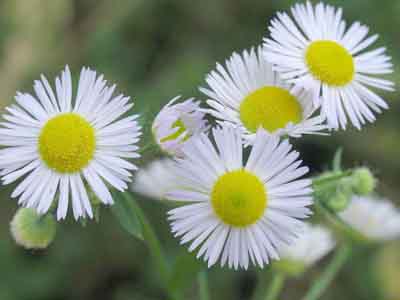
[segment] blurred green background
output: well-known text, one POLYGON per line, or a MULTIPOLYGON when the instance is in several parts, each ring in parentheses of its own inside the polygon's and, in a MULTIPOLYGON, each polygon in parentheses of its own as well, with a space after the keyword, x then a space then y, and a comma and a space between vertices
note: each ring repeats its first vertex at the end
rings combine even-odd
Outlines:
MULTIPOLYGON (((276 10, 286 9, 296 1, 288 0, 205 0, 199 1, 173 0, 1 0, 0 6, 0 104, 2 108, 12 101, 16 90, 32 91, 32 83, 41 72, 52 78, 68 63, 76 77, 82 65, 89 66, 104 74, 109 81, 117 83, 120 91, 133 97, 137 103, 136 111, 142 113, 147 127, 161 106, 177 94, 201 97, 197 87, 204 84, 204 76, 217 62, 221 62, 234 51, 257 45, 266 31, 267 22, 276 10)), ((124 232, 108 211, 103 211, 100 223, 89 223, 85 228, 69 220, 60 226, 55 243, 45 252, 26 251, 16 246, 9 235, 9 223, 18 205, 8 197, 13 187, 1 187, 0 234, 0 300, 7 300, 95 300, 167 299, 160 288, 159 279, 145 246, 124 232)), ((316 172, 325 169, 338 146, 344 146, 344 160, 347 167, 365 164, 373 169, 380 180, 378 191, 399 204, 400 146, 400 104, 397 93, 386 94, 391 108, 378 118, 377 122, 364 128, 361 132, 354 130, 337 133, 330 137, 309 137, 296 142, 307 164, 316 172)), ((372 250, 364 250, 345 268, 323 299, 381 299, 400 300, 400 246, 394 243, 372 250)), ((347 21, 359 20, 369 25, 372 31, 380 34, 379 44, 387 47, 398 67, 400 56, 400 0, 365 0, 339 1, 328 2, 343 6, 347 21)), ((212 299, 244 300, 249 298, 256 283, 256 270, 236 272, 216 267, 209 272, 212 299)), ((161 237, 171 259, 185 250, 170 236, 165 218, 166 207, 159 203, 139 199, 161 237)), ((323 263, 298 280, 290 280, 280 300, 299 299, 314 278, 318 276, 323 263)), ((196 299, 196 285, 188 282, 187 299, 196 299)), ((400 73, 398 69, 391 79, 398 82, 400 73)), ((140 165, 146 164, 146 156, 140 165)))

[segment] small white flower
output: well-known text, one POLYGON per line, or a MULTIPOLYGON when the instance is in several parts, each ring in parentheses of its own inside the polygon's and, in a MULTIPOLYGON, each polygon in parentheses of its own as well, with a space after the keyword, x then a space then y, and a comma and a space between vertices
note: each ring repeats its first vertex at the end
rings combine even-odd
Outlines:
POLYGON ((332 235, 330 231, 323 227, 319 225, 315 225, 305 224, 304 231, 295 242, 291 245, 286 247, 282 250, 282 254, 281 259, 285 259, 303 264, 308 267, 312 266, 315 263, 321 259, 331 251, 335 247, 335 242, 332 235))
POLYGON ((391 240, 400 238, 400 210, 395 207, 389 200, 370 197, 362 197, 354 196, 352 199, 350 204, 344 212, 340 213, 340 217, 348 224, 368 239, 379 241, 391 240))
POLYGON ((19 204, 26 207, 35 208, 40 215, 48 212, 54 201, 57 201, 57 219, 62 219, 66 217, 70 200, 75 219, 87 216, 91 218, 93 214, 91 204, 86 190, 88 186, 105 205, 114 204, 107 184, 123 192, 131 175, 129 171, 137 168, 126 159, 138 157, 136 144, 140 135, 140 128, 137 123, 137 115, 119 119, 132 108, 133 103, 129 103, 129 98, 122 95, 112 97, 116 85, 107 88, 105 79, 88 68, 82 68, 76 97, 73 102, 71 72, 67 66, 55 81, 56 89, 55 94, 46 78, 42 76, 40 81, 35 81, 34 86, 36 96, 19 92, 15 98, 17 103, 6 108, 7 114, 3 115, 0 131, 0 145, 6 147, 0 151, 0 167, 3 184, 9 184, 24 176, 12 194, 13 198, 19 197, 19 204))
POLYGON ((208 129, 207 124, 204 119, 205 113, 200 109, 199 101, 195 101, 191 98, 179 103, 175 102, 181 97, 177 96, 164 106, 158 114, 153 122, 152 129, 153 134, 156 141, 162 150, 171 155, 175 156, 175 155, 179 156, 183 155, 181 149, 183 145, 190 137, 208 129))
POLYGON ((380 48, 368 51, 365 50, 376 41, 378 36, 374 35, 367 38, 369 28, 357 22, 353 23, 346 31, 346 24, 342 17, 342 10, 320 3, 313 7, 311 2, 304 4, 296 4, 291 9, 293 20, 287 13, 278 13, 269 26, 270 38, 264 38, 264 58, 272 63, 283 79, 300 87, 312 91, 314 105, 321 108, 321 113, 326 116, 329 126, 336 129, 345 129, 349 118, 352 124, 359 130, 367 121, 371 122, 375 121, 374 112, 379 113, 388 107, 385 101, 371 90, 370 87, 389 91, 393 90, 393 82, 378 77, 392 72, 391 58, 385 54, 385 48, 380 48))
POLYGON ((202 92, 210 98, 207 102, 211 108, 207 111, 223 123, 227 122, 241 128, 247 141, 253 142, 258 128, 261 127, 271 134, 279 136, 288 135, 292 137, 300 137, 304 134, 316 134, 327 127, 321 124, 325 121, 321 116, 312 116, 314 111, 311 94, 301 89, 294 89, 292 85, 280 79, 277 73, 272 70, 272 66, 262 58, 261 47, 256 50, 244 51, 240 54, 234 53, 226 62, 226 68, 217 63, 216 70, 212 72, 205 78, 209 88, 199 88, 202 92))
POLYGON ((290 244, 301 230, 303 222, 299 220, 308 217, 311 212, 307 206, 312 204, 311 189, 311 180, 299 178, 308 172, 308 167, 300 167, 299 153, 291 151, 292 147, 287 140, 280 143, 279 137, 270 136, 263 130, 259 128, 250 156, 245 164, 243 160, 243 143, 240 131, 232 127, 212 130, 216 148, 205 134, 198 135, 186 143, 183 149, 186 158, 177 160, 175 172, 179 178, 180 188, 167 194, 169 200, 186 201, 188 205, 171 210, 169 216, 173 233, 181 238, 181 243, 191 242, 189 252, 199 247, 197 258, 203 256, 210 267, 220 259, 222 267, 227 263, 230 267, 247 269, 250 263, 258 265, 262 267, 272 259, 278 259, 280 249, 286 244, 290 244))
POLYGON ((147 197, 152 198, 159 200, 164 200, 167 192, 175 189, 179 186, 177 177, 172 171, 174 162, 170 159, 166 158, 151 162, 149 165, 144 168, 142 168, 137 172, 136 172, 132 186, 132 190, 147 197))

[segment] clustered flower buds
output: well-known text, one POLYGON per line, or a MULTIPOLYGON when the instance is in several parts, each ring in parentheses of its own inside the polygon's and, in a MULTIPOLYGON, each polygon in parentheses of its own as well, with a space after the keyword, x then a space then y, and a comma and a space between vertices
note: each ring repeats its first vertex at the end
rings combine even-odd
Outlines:
POLYGON ((365 196, 371 194, 374 190, 376 186, 376 180, 371 171, 365 167, 361 167, 353 170, 341 171, 331 171, 325 172, 316 178, 314 182, 315 191, 314 192, 315 196, 334 212, 340 212, 346 209, 350 202, 353 195, 365 196))

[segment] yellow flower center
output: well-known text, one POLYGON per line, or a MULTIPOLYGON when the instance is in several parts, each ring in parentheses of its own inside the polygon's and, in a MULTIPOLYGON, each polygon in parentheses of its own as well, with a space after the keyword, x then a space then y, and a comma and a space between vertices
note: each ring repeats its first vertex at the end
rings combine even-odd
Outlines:
POLYGON ((211 195, 211 202, 215 213, 224 223, 236 227, 244 227, 252 224, 259 220, 263 215, 267 206, 268 201, 265 187, 262 181, 256 176, 245 170, 239 170, 226 173, 219 178, 214 185, 211 195))
MULTIPOLYGON (((160 140, 161 143, 163 143, 167 141, 171 141, 176 139, 186 132, 186 127, 181 119, 179 119, 173 123, 171 127, 173 129, 178 128, 178 130, 176 132, 161 139, 160 140)), ((185 141, 190 137, 187 133, 186 135, 183 139, 183 141, 185 141)))
POLYGON ((289 122, 296 123, 300 122, 302 118, 302 107, 296 98, 285 89, 272 86, 268 86, 257 90, 246 97, 240 105, 240 118, 245 127, 252 132, 256 132, 259 127, 262 127, 268 131, 273 132, 286 126, 289 122))
POLYGON ((352 81, 355 71, 354 61, 352 55, 344 47, 333 41, 325 40, 320 40, 312 43, 308 46, 305 57, 308 67, 313 76, 319 80, 331 86, 343 86, 352 81))
POLYGON ((57 116, 49 120, 42 129, 39 139, 39 152, 41 157, 48 167, 53 169, 61 173, 71 173, 78 172, 88 164, 94 155, 96 142, 94 128, 83 118, 77 114, 73 113, 65 113, 57 116))

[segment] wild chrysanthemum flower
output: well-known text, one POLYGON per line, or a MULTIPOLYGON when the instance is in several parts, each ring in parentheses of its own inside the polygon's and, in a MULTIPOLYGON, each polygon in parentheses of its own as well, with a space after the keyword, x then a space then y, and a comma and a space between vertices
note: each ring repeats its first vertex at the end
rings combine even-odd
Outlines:
POLYGON ((152 198, 159 200, 165 199, 166 193, 177 188, 179 185, 178 179, 172 171, 174 162, 171 159, 165 158, 158 160, 154 161, 144 168, 142 168, 136 173, 131 187, 133 191, 143 195, 147 197, 152 198))
POLYGON ((216 70, 211 72, 206 79, 209 88, 200 88, 200 90, 210 98, 207 102, 211 108, 207 111, 223 123, 227 122, 241 128, 247 141, 252 142, 259 127, 263 128, 271 134, 280 136, 287 135, 294 137, 299 137, 303 134, 314 134, 326 128, 323 124, 324 120, 321 116, 313 116, 314 110, 310 94, 300 89, 295 90, 293 86, 280 79, 277 73, 273 71, 271 65, 262 58, 260 46, 255 50, 245 51, 241 54, 234 53, 226 62, 226 68, 217 63, 216 70))
POLYGON ((366 239, 371 240, 382 241, 395 239, 400 237, 400 210, 395 207, 391 202, 385 199, 381 199, 370 197, 362 197, 354 196, 349 206, 344 212, 340 213, 340 217, 348 224, 365 237, 366 239))
POLYGON ((182 243, 192 242, 188 250, 192 251, 199 247, 197 258, 203 256, 210 266, 216 263, 220 257, 222 267, 227 263, 230 267, 247 269, 250 262, 262 267, 272 259, 278 259, 280 250, 284 244, 290 244, 301 230, 302 221, 298 220, 308 217, 311 212, 307 206, 312 203, 310 179, 297 179, 308 172, 308 167, 300 167, 299 153, 295 152, 287 140, 280 143, 279 138, 268 135, 263 129, 259 129, 250 156, 245 164, 243 160, 243 143, 240 130, 230 127, 213 130, 216 148, 205 134, 201 134, 187 142, 183 150, 185 158, 177 161, 175 172, 179 178, 180 188, 167 194, 168 199, 187 202, 189 204, 169 211, 169 216, 173 233, 181 238, 182 243))
POLYGON ((305 224, 303 233, 295 241, 292 245, 286 247, 282 250, 282 254, 281 259, 286 260, 295 264, 301 264, 304 269, 311 266, 321 259, 331 251, 335 247, 335 242, 332 235, 329 230, 319 225, 315 225, 305 224))
POLYGON ((133 105, 128 98, 121 95, 113 97, 115 86, 107 87, 102 75, 97 77, 96 72, 86 68, 82 68, 76 97, 73 102, 71 75, 67 66, 59 78, 55 78, 56 92, 55 94, 46 78, 42 76, 40 81, 35 81, 34 88, 37 97, 23 93, 17 93, 16 99, 17 103, 6 108, 8 113, 2 116, 6 120, 1 123, 0 136, 0 145, 5 146, 0 152, 0 166, 3 184, 8 184, 24 177, 12 194, 12 198, 19 197, 19 204, 26 207, 35 208, 39 214, 46 213, 55 201, 57 201, 57 218, 62 219, 66 217, 70 198, 75 218, 93 216, 92 207, 86 190, 89 186, 104 204, 112 204, 113 200, 107 184, 121 191, 126 190, 130 175, 129 171, 136 169, 135 165, 127 161, 127 158, 134 158, 138 157, 136 144, 140 135, 140 128, 137 123, 137 115, 120 119, 133 105))
POLYGON ((200 108, 199 101, 195 101, 191 98, 179 103, 176 102, 181 96, 177 96, 164 106, 158 114, 155 119, 152 126, 152 130, 155 140, 162 150, 171 155, 175 156, 175 155, 179 156, 183 155, 181 149, 183 145, 191 136, 207 130, 207 124, 204 118, 205 115, 200 108))
POLYGON ((385 101, 371 90, 370 87, 389 91, 393 91, 393 83, 377 77, 392 72, 391 58, 385 54, 385 48, 380 48, 369 51, 365 50, 376 41, 378 36, 374 35, 367 38, 369 28, 357 22, 353 23, 346 31, 346 24, 342 17, 342 10, 320 3, 313 7, 311 3, 297 4, 291 8, 293 19, 287 13, 278 13, 276 18, 272 20, 269 28, 271 37, 264 39, 264 58, 272 63, 283 79, 312 91, 315 106, 321 106, 322 114, 326 116, 329 125, 335 129, 346 128, 348 118, 355 127, 359 129, 368 121, 372 123, 375 119, 374 112, 379 113, 388 107, 385 101))

